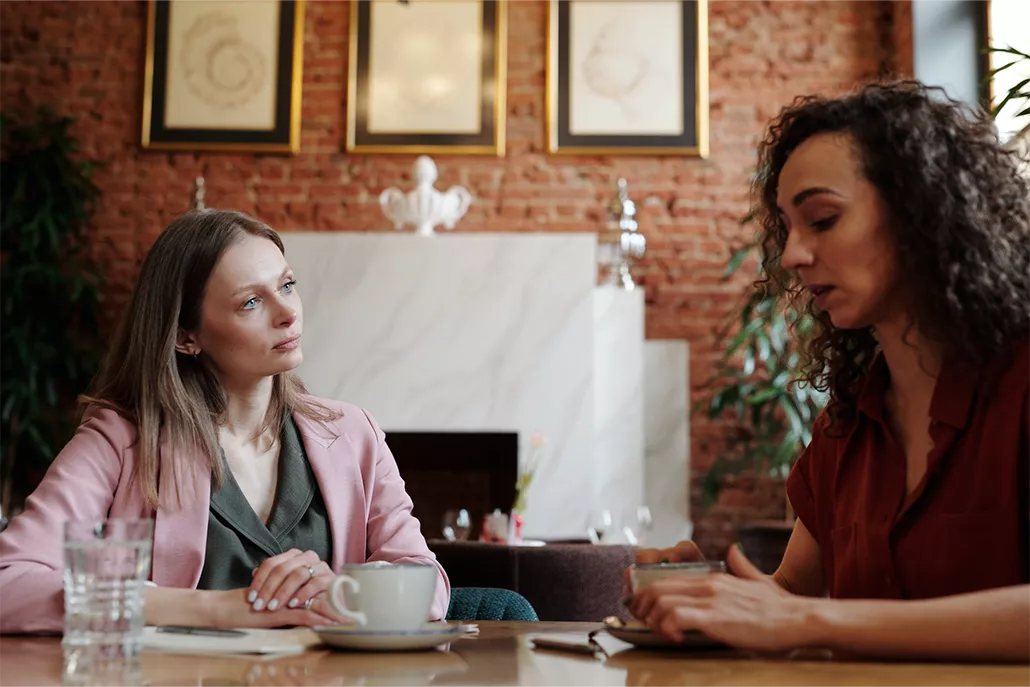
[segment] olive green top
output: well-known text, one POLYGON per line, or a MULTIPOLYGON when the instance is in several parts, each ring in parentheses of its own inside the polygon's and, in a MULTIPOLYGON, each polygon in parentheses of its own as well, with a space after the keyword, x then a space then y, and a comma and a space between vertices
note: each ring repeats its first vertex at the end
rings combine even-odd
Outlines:
POLYGON ((284 427, 279 458, 277 491, 268 524, 262 523, 234 478, 230 470, 226 470, 222 487, 211 494, 205 560, 197 589, 235 589, 248 587, 252 579, 252 571, 267 558, 284 552, 292 548, 315 551, 322 561, 330 561, 332 552, 331 532, 324 501, 294 421, 289 415, 284 427))

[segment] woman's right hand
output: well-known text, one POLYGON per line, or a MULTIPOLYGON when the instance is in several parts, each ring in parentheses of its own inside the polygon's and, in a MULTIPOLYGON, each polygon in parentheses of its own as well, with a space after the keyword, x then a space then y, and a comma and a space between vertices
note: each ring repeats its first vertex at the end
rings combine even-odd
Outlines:
POLYGON ((207 592, 215 596, 210 600, 208 622, 211 627, 236 628, 244 627, 255 628, 265 628, 345 624, 352 622, 337 616, 326 599, 319 598, 312 604, 310 609, 282 607, 272 611, 255 611, 247 599, 248 588, 241 589, 207 592))
MULTIPOLYGON (((662 563, 673 563, 703 561, 704 557, 694 542, 686 540, 677 543, 674 547, 662 549, 652 548, 639 549, 636 554, 635 563, 640 565, 662 563)), ((630 599, 632 592, 630 574, 628 567, 624 572, 625 581, 623 598, 630 599)))
POLYGON ((680 541, 674 547, 662 549, 649 548, 637 550, 635 563, 640 564, 671 563, 693 562, 706 560, 694 542, 690 541, 680 541))

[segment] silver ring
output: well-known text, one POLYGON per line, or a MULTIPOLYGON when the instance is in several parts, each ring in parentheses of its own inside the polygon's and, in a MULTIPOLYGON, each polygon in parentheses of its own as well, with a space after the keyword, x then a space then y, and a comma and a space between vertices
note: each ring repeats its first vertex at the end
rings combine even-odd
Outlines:
POLYGON ((314 567, 310 566, 308 566, 307 570, 309 573, 309 579, 314 577, 316 573, 314 567))
POLYGON ((310 610, 311 607, 315 599, 315 597, 311 597, 305 602, 303 606, 304 610, 310 610))

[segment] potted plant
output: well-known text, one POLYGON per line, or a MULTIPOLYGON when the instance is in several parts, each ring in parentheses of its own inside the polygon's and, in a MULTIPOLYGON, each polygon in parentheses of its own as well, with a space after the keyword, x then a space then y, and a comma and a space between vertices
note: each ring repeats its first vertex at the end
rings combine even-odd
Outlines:
MULTIPOLYGON (((813 422, 827 401, 824 393, 796 380, 801 360, 797 339, 806 336, 813 326, 811 318, 790 308, 779 295, 773 282, 766 280, 759 260, 756 283, 748 285, 741 304, 720 336, 724 351, 709 379, 702 387, 703 394, 693 411, 705 413, 710 419, 726 418, 731 422, 725 450, 714 462, 703 483, 705 507, 711 506, 726 483, 746 474, 759 480, 771 480, 780 489, 794 463, 810 440, 813 422)), ((782 520, 747 522, 739 528, 738 535, 747 553, 761 569, 772 572, 780 561, 792 528, 793 519, 788 504, 782 520)), ((760 247, 756 240, 734 251, 723 275, 730 280, 759 253, 760 247)), ((750 214, 743 223, 751 223, 750 214)))
POLYGON ((53 459, 74 431, 76 397, 84 391, 98 368, 101 345, 98 320, 101 275, 90 253, 87 236, 92 210, 100 195, 90 176, 97 162, 82 158, 70 129, 74 120, 41 109, 25 116, 0 113, 0 162, 0 304, 4 326, 0 327, 0 442, 0 504, 7 513, 17 512, 19 503, 36 485, 53 459))

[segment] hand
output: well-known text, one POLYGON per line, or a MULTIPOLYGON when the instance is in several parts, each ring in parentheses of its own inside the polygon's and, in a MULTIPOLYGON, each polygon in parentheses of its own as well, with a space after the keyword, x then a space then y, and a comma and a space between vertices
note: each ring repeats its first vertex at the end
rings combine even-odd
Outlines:
POLYGON ((248 588, 222 591, 205 591, 204 610, 207 614, 205 623, 196 623, 213 627, 230 628, 267 628, 328 625, 349 621, 339 619, 330 609, 328 616, 326 610, 321 604, 312 604, 311 609, 305 609, 301 606, 293 609, 284 608, 272 613, 254 611, 251 603, 247 602, 248 588))
MULTIPOLYGON (((308 609, 328 617, 339 618, 324 594, 335 576, 328 564, 320 560, 315 552, 292 549, 286 552, 266 559, 256 570, 246 598, 256 612, 264 610, 273 612, 285 609, 305 609, 305 603, 314 598, 308 609)), ((349 622, 340 617, 339 622, 349 622)))
MULTIPOLYGON (((693 541, 680 541, 674 547, 662 549, 650 548, 639 549, 636 554, 635 563, 639 565, 661 563, 661 562, 672 563, 702 561, 706 559, 693 541)), ((624 588, 624 597, 629 597, 631 593, 631 585, 629 569, 625 569, 624 574, 625 581, 624 588)))
POLYGON ((749 561, 738 547, 732 547, 726 559, 732 573, 662 579, 635 594, 628 606, 632 614, 643 621, 655 632, 673 641, 682 641, 686 630, 699 630, 713 638, 734 646, 763 651, 776 651, 805 646, 810 640, 807 622, 809 606, 817 601, 789 594, 769 576, 762 573, 749 561))
POLYGON ((636 564, 652 564, 664 562, 671 563, 703 561, 704 557, 694 542, 690 541, 680 541, 674 547, 663 549, 639 549, 636 554, 636 564))

